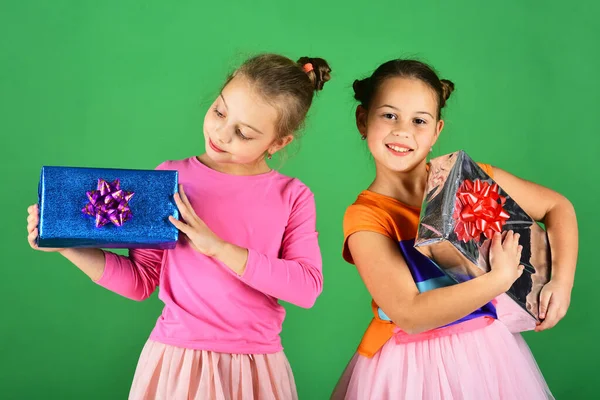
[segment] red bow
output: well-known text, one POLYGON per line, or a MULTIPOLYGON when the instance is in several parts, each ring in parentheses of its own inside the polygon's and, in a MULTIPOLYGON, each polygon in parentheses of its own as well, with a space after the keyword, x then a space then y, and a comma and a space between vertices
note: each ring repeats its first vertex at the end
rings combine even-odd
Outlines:
POLYGON ((492 186, 487 182, 479 180, 465 180, 460 187, 457 193, 457 197, 454 218, 457 221, 455 229, 458 239, 466 243, 472 239, 479 240, 482 233, 486 238, 491 239, 495 232, 501 232, 504 225, 510 216, 503 208, 506 198, 500 195, 498 186, 495 182, 492 186))

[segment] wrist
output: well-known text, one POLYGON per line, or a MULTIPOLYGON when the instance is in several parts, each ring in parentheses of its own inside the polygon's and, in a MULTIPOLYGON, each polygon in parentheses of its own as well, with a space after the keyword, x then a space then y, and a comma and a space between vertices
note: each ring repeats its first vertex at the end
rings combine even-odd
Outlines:
POLYGON ((246 269, 249 253, 248 249, 240 247, 234 244, 224 241, 222 241, 218 251, 213 257, 223 263, 239 276, 243 275, 246 269))
POLYGON ((515 280, 508 279, 510 278, 505 274, 500 271, 496 270, 492 270, 481 277, 487 279, 487 283, 494 292, 498 295, 502 294, 508 291, 511 287, 515 280))
POLYGON ((224 240, 220 239, 216 240, 216 241, 208 255, 217 259, 221 261, 223 261, 223 256, 227 251, 227 247, 230 246, 230 243, 224 240))
POLYGON ((572 276, 568 276, 556 274, 553 274, 550 281, 570 289, 572 289, 574 284, 574 277, 572 276))

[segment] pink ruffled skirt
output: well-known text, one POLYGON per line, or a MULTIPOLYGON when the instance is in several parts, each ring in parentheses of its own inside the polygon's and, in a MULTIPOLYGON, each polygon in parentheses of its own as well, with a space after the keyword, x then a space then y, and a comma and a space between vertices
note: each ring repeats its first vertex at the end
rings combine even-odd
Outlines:
POLYGON ((284 353, 250 355, 217 353, 208 351, 180 348, 148 340, 142 351, 137 367, 129 396, 129 400, 177 400, 181 399, 206 400, 297 400, 297 395, 292 370, 284 353))
POLYGON ((331 399, 336 400, 540 400, 554 399, 526 343, 520 334, 513 334, 503 323, 496 321, 486 327, 477 330, 408 343, 397 343, 393 337, 371 359, 357 354, 351 360, 336 387, 331 399))

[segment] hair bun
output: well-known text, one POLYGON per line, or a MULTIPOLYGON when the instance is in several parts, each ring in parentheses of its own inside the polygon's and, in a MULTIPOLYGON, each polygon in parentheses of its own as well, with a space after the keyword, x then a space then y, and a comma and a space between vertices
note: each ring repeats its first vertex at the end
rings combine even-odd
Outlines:
POLYGON ((446 102, 454 90, 455 86, 453 82, 449 80, 443 79, 441 79, 440 82, 442 86, 442 91, 444 103, 446 102))
POLYGON ((301 57, 297 62, 303 69, 306 73, 310 79, 314 87, 314 91, 318 91, 322 90, 325 83, 330 80, 331 76, 331 69, 327 61, 321 58, 301 57))
POLYGON ((354 98, 363 105, 366 105, 367 101, 370 96, 371 79, 372 78, 368 77, 361 80, 355 80, 353 83, 354 98))

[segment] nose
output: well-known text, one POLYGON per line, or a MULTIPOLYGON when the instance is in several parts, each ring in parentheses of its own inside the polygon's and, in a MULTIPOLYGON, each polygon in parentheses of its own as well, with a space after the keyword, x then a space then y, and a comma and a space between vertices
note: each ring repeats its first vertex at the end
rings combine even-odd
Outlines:
POLYGON ((215 137, 219 143, 226 144, 230 143, 232 139, 232 134, 230 133, 231 129, 228 128, 227 124, 223 124, 223 125, 217 127, 215 131, 215 137))
POLYGON ((399 122, 393 127, 395 128, 391 131, 394 136, 406 138, 410 136, 411 136, 411 127, 409 123, 399 122))

